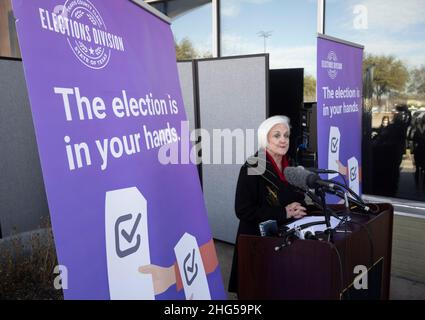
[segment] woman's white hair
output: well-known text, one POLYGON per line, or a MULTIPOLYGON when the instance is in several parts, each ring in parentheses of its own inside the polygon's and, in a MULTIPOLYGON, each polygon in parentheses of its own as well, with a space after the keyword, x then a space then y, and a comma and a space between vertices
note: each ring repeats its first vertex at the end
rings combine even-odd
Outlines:
POLYGON ((265 149, 268 145, 268 135, 270 131, 275 125, 280 124, 286 125, 289 131, 290 131, 290 120, 288 117, 284 116, 274 116, 267 119, 261 123, 258 129, 258 141, 259 149, 265 149))

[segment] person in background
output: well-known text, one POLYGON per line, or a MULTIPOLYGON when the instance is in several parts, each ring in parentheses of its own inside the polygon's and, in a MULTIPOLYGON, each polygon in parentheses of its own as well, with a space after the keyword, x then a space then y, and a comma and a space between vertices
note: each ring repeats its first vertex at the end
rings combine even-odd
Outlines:
POLYGON ((388 116, 384 116, 382 119, 381 126, 383 128, 388 126, 390 121, 389 122, 389 118, 388 116))
POLYGON ((237 233, 236 243, 228 291, 237 293, 238 282, 237 275, 237 244, 239 234, 260 235, 259 223, 274 219, 278 225, 286 224, 294 219, 300 219, 306 215, 306 210, 304 202, 304 194, 298 191, 288 183, 284 175, 284 170, 290 163, 287 154, 289 148, 290 132, 290 119, 284 116, 275 116, 265 120, 258 128, 258 136, 259 150, 257 154, 249 159, 241 168, 237 184, 235 202, 235 209, 236 215, 240 221, 237 233), (265 161, 261 161, 261 155, 265 155, 265 161))
MULTIPOLYGON (((414 155, 415 167, 416 167, 415 174, 415 182, 418 183, 423 175, 425 171, 425 112, 416 118, 414 126, 413 141, 413 149, 412 151, 414 155)), ((425 184, 425 180, 423 180, 423 184, 425 184)))

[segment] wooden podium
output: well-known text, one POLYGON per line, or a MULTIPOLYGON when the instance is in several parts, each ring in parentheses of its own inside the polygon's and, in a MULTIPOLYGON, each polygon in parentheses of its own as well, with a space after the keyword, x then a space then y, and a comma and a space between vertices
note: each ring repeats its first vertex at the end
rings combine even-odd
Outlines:
POLYGON ((238 241, 238 277, 239 299, 245 300, 258 299, 354 299, 389 299, 392 241, 393 217, 393 207, 389 204, 373 204, 374 214, 350 213, 352 222, 334 232, 333 243, 317 240, 295 240, 291 244, 276 251, 276 247, 280 247, 284 239, 277 237, 264 237, 241 235, 238 241), (365 266, 367 270, 367 289, 359 289, 359 283, 365 286, 365 278, 360 282, 354 280, 360 273, 354 273, 356 266, 365 266))

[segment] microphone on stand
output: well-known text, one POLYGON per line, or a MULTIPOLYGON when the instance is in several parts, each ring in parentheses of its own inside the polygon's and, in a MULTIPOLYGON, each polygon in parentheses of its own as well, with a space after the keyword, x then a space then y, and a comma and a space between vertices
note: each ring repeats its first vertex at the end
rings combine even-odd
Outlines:
POLYGON ((288 183, 305 191, 319 187, 322 187, 333 192, 340 189, 340 187, 332 182, 326 180, 322 180, 318 175, 312 172, 305 169, 301 166, 296 167, 289 167, 285 168, 284 173, 288 183))
MULTIPOLYGON (((365 212, 369 212, 370 208, 363 202, 359 196, 355 194, 352 190, 345 186, 337 182, 327 180, 323 180, 316 174, 308 170, 301 166, 296 167, 289 167, 285 168, 284 173, 288 183, 298 188, 303 190, 315 203, 318 199, 313 196, 309 190, 321 187, 327 191, 343 199, 345 198, 346 190, 354 197, 348 197, 348 200, 363 209, 365 212)), ((321 173, 326 173, 333 170, 319 169, 314 169, 321 173)))
POLYGON ((322 169, 321 169, 306 167, 305 169, 308 171, 318 174, 338 174, 340 173, 334 170, 322 169))
POLYGON ((342 190, 342 188, 330 181, 323 180, 316 174, 306 170, 302 167, 289 167, 285 168, 284 173, 287 180, 290 184, 298 188, 304 190, 308 194, 310 189, 314 189, 318 195, 320 199, 322 209, 324 214, 327 230, 328 240, 330 240, 332 234, 331 229, 330 217, 331 213, 326 204, 325 192, 330 192, 335 193, 338 191, 342 190))

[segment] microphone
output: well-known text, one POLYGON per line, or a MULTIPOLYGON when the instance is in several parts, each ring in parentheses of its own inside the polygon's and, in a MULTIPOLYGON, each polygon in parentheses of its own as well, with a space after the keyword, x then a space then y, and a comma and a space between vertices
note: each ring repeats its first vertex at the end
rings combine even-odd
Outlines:
POLYGON ((334 170, 325 169, 321 169, 306 167, 308 168, 304 168, 307 170, 314 173, 319 174, 334 174, 338 173, 339 174, 338 172, 334 170))
POLYGON ((316 236, 314 229, 310 228, 306 229, 297 228, 296 233, 296 234, 299 239, 306 240, 317 240, 318 238, 316 236))
MULTIPOLYGON (((284 172, 286 179, 288 183, 304 191, 314 202, 320 206, 320 199, 317 198, 315 194, 312 193, 308 190, 320 186, 324 187, 329 191, 339 197, 343 199, 345 198, 345 191, 344 186, 337 183, 333 183, 329 181, 321 180, 319 176, 309 171, 304 169, 301 165, 297 167, 289 167, 285 168, 284 172)), ((368 213, 370 209, 359 197, 355 198, 352 196, 348 197, 348 201, 358 206, 368 213)), ((353 193, 348 189, 347 189, 352 195, 353 193)))
POLYGON ((304 239, 309 240, 316 240, 318 239, 316 235, 310 231, 308 231, 304 233, 304 239))
POLYGON ((285 177, 289 184, 290 184, 300 189, 304 190, 308 190, 309 188, 307 184, 307 176, 312 173, 309 172, 305 170, 302 166, 297 166, 299 167, 287 167, 284 169, 284 173, 285 177))
POLYGON ((285 168, 284 173, 288 183, 292 185, 301 189, 306 190, 315 188, 319 187, 323 187, 329 190, 334 191, 339 190, 339 187, 335 184, 331 182, 323 180, 316 174, 309 171, 300 166, 296 167, 289 167, 285 168))
POLYGON ((307 184, 310 188, 323 187, 333 191, 339 190, 339 188, 337 188, 337 185, 329 181, 323 180, 317 175, 313 173, 313 174, 308 175, 307 180, 307 184))

